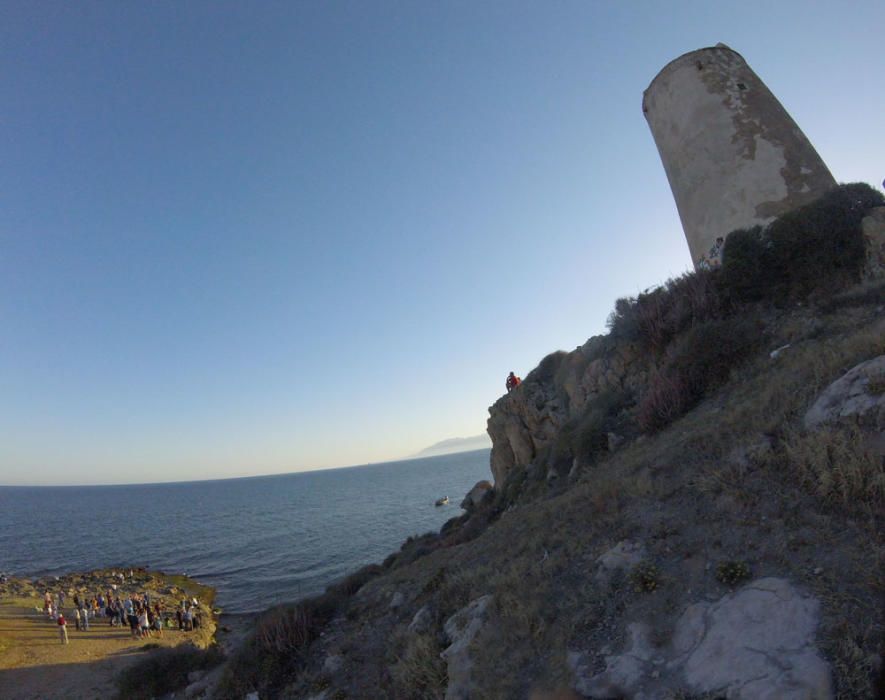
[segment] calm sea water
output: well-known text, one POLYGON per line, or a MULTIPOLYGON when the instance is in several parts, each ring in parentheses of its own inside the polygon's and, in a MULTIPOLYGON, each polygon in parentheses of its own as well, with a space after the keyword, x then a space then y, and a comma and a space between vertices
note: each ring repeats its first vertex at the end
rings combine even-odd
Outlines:
POLYGON ((448 519, 461 513, 458 504, 477 480, 490 478, 488 449, 459 454, 333 470, 254 478, 168 484, 74 487, 0 487, 0 571, 20 575, 42 575, 117 566, 145 566, 170 572, 184 572, 218 589, 218 603, 228 612, 256 612, 276 603, 322 592, 327 584, 367 563, 380 562, 409 536, 437 529, 448 519), (445 494, 451 498, 450 506, 434 508, 434 501, 445 494))

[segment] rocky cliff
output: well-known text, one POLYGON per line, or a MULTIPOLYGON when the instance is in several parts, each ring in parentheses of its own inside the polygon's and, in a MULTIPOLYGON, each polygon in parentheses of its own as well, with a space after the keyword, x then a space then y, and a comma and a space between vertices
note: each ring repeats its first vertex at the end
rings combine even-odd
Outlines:
POLYGON ((493 445, 490 465, 497 489, 503 488, 514 469, 526 467, 537 460, 547 460, 554 441, 568 423, 580 417, 588 405, 608 392, 638 393, 647 382, 650 360, 635 343, 614 341, 610 336, 595 336, 571 353, 559 352, 547 356, 516 390, 500 398, 489 410, 490 416, 487 427, 493 445))

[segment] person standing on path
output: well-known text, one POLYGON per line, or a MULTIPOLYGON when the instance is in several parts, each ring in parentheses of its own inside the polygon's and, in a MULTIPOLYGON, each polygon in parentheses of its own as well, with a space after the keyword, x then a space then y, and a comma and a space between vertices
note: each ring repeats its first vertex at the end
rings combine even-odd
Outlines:
POLYGON ((68 638, 66 628, 66 621, 63 614, 59 611, 57 622, 59 629, 60 636, 60 640, 62 644, 68 644, 68 638))

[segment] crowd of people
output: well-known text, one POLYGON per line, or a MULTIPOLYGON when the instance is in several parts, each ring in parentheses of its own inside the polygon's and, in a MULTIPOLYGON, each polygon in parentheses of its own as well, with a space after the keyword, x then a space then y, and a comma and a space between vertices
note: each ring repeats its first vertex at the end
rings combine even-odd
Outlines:
MULTIPOLYGON (((77 631, 87 632, 90 628, 90 623, 97 624, 103 617, 111 627, 128 627, 133 638, 162 637, 164 627, 181 631, 194 631, 202 625, 202 616, 197 598, 182 599, 181 604, 176 606, 174 611, 164 609, 160 601, 152 600, 149 592, 124 594, 118 591, 118 586, 114 584, 104 591, 90 597, 81 593, 75 593, 70 601, 71 617, 77 631)), ((62 645, 68 643, 67 627, 70 622, 62 612, 67 600, 66 592, 62 590, 54 596, 48 589, 44 595, 43 613, 58 625, 62 645)))

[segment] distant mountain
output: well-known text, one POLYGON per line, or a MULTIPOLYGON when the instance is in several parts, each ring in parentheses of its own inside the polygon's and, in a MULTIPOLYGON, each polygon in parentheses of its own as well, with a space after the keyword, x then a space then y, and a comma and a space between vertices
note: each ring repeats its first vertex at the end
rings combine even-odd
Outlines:
POLYGON ((415 455, 417 457, 425 457, 456 453, 487 448, 491 448, 491 441, 488 435, 484 433, 479 435, 463 438, 453 438, 444 440, 424 449, 415 455))

